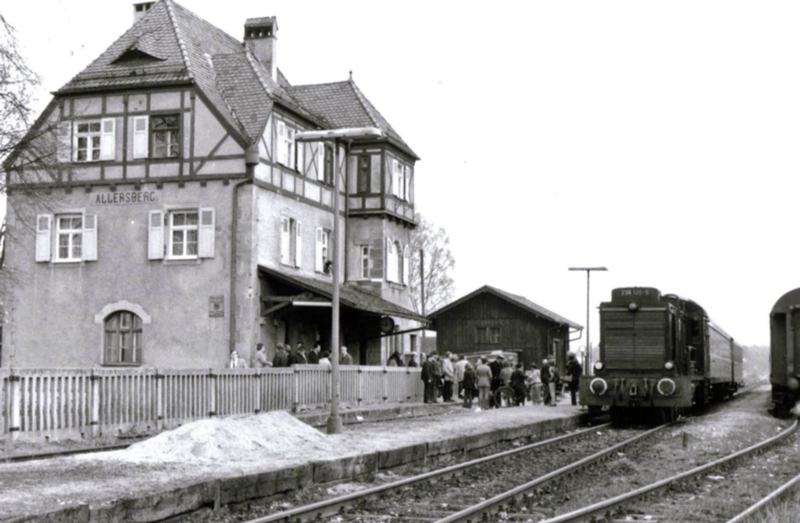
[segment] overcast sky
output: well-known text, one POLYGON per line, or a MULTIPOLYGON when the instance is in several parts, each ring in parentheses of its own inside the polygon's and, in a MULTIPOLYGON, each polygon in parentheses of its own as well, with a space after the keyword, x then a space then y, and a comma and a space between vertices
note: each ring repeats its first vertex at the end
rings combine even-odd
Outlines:
MULTIPOLYGON (((463 3, 406 0, 402 2, 261 0, 184 0, 179 3, 240 40, 246 17, 278 16, 279 67, 293 84, 343 81, 352 69, 356 83, 418 155, 416 190, 418 210, 450 234, 458 298, 487 283, 524 296, 582 325, 586 322, 586 274, 567 271, 570 266, 605 265, 610 271, 592 275, 592 342, 598 342, 596 307, 618 286, 651 286, 699 301, 719 325, 743 344, 769 343, 768 312, 781 294, 800 285, 800 251, 796 240, 800 226, 800 157, 800 2, 726 1, 615 2, 581 1, 463 3)), ((31 67, 43 76, 42 108, 54 92, 98 56, 132 24, 132 2, 120 0, 3 0, 0 11, 17 29, 31 67)))

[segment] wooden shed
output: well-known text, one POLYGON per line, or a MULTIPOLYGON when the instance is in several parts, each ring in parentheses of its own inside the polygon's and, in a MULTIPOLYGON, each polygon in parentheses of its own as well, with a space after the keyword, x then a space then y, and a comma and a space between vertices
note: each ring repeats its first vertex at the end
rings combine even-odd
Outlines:
POLYGON ((527 370, 531 363, 541 364, 543 358, 549 355, 555 356, 558 369, 563 373, 571 333, 581 332, 583 327, 525 298, 487 285, 431 313, 428 317, 437 333, 437 350, 440 355, 448 351, 458 354, 499 350, 516 352, 527 370))

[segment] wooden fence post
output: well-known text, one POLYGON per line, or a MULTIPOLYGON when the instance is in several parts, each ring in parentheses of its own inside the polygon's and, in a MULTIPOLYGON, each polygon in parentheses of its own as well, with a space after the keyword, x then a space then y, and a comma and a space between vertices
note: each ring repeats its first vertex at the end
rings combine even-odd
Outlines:
POLYGON ((406 380, 405 387, 407 394, 407 401, 411 401, 411 395, 410 395, 413 389, 414 388, 410 385, 412 380, 410 376, 411 374, 410 368, 407 367, 406 370, 407 377, 406 380))
POLYGON ((358 393, 357 404, 361 407, 364 396, 364 385, 363 374, 361 366, 358 367, 357 376, 358 393))
POLYGON ((384 403, 388 402, 388 371, 386 367, 383 367, 383 401, 384 403))
POLYGON ((91 418, 90 422, 92 439, 99 436, 100 428, 100 384, 101 376, 95 374, 95 370, 92 370, 90 378, 91 386, 91 396, 90 400, 91 412, 91 418))
POLYGON ((163 429, 164 423, 164 387, 165 377, 163 374, 156 372, 155 376, 156 388, 156 429, 158 433, 163 429))
POLYGON ((258 367, 256 374, 254 375, 255 379, 255 392, 256 398, 254 408, 254 413, 256 414, 260 413, 263 409, 262 388, 262 383, 263 369, 258 367))
POLYGON ((208 417, 214 417, 217 412, 217 377, 214 373, 213 369, 209 369, 208 379, 208 383, 209 407, 208 417))
POLYGON ((12 440, 16 440, 18 438, 21 428, 21 400, 21 376, 15 375, 12 368, 8 378, 10 385, 10 400, 8 404, 10 411, 10 426, 9 430, 12 436, 12 440))
POLYGON ((298 403, 300 396, 300 381, 299 372, 296 365, 292 365, 293 370, 292 379, 293 383, 292 390, 293 395, 292 400, 292 412, 297 414, 299 407, 298 403))

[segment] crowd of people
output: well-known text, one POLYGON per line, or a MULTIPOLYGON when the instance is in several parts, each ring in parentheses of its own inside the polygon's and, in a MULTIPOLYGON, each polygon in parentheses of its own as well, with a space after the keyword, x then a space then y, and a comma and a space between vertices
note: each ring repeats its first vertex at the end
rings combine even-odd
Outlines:
MULTIPOLYGON (((261 368, 270 367, 274 368, 287 367, 297 364, 315 364, 331 367, 330 352, 322 350, 320 343, 315 344, 311 351, 307 353, 303 343, 298 343, 293 353, 289 344, 277 344, 276 353, 270 362, 263 343, 257 343, 252 362, 252 368, 261 368)), ((247 361, 239 356, 238 351, 232 349, 227 368, 249 368, 247 361)), ((353 365, 354 361, 346 346, 341 346, 339 360, 340 365, 353 365)))
MULTIPOLYGON (((564 377, 560 375, 552 355, 542 361, 541 370, 535 363, 526 371, 522 362, 507 361, 502 353, 495 354, 491 362, 487 356, 482 356, 474 366, 464 355, 454 355, 448 351, 442 357, 434 350, 429 355, 413 352, 407 364, 408 367, 421 367, 421 378, 424 384, 424 403, 435 403, 440 400, 445 403, 462 400, 464 408, 471 408, 474 400, 478 400, 479 408, 486 409, 500 406, 495 393, 502 387, 509 387, 513 392, 513 405, 522 406, 528 401, 556 407, 558 397, 565 386, 570 391, 571 405, 576 405, 579 380, 583 370, 574 353, 569 352, 564 377)), ((318 342, 308 354, 302 343, 298 343, 293 353, 290 345, 277 344, 275 357, 269 361, 263 344, 258 342, 251 366, 255 368, 274 367, 289 367, 295 364, 315 364, 331 367, 330 353, 322 350, 318 342)), ((228 368, 249 368, 247 361, 240 357, 236 350, 231 350, 228 368)), ((340 349, 339 360, 340 365, 354 365, 354 360, 343 345, 340 349)), ((404 366, 403 357, 396 351, 387 360, 387 366, 404 366)))
POLYGON ((564 387, 569 390, 572 405, 577 405, 577 395, 580 377, 583 371, 582 367, 573 353, 569 353, 564 376, 560 375, 553 356, 544 359, 540 370, 535 363, 526 371, 522 362, 507 361, 502 354, 496 354, 490 362, 488 356, 482 356, 474 366, 464 355, 455 356, 450 351, 441 356, 434 351, 428 355, 422 354, 422 364, 418 360, 418 355, 414 354, 408 364, 409 367, 422 366, 421 378, 424 384, 424 403, 451 402, 461 398, 464 408, 470 408, 476 398, 481 409, 501 407, 496 392, 502 387, 507 387, 513 391, 512 404, 522 406, 528 401, 556 407, 557 399, 564 387))

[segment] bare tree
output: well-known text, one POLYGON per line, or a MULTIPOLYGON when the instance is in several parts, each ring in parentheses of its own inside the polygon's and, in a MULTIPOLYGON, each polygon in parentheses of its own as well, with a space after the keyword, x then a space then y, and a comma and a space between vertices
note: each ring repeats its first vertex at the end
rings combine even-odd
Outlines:
POLYGON ((455 261, 449 248, 449 236, 443 228, 438 228, 418 213, 415 217, 419 225, 411 234, 411 251, 409 274, 409 284, 411 297, 417 312, 427 314, 439 308, 451 300, 454 294, 454 281, 451 274, 455 265, 455 261), (422 307, 421 294, 420 251, 424 251, 424 310, 422 307))

